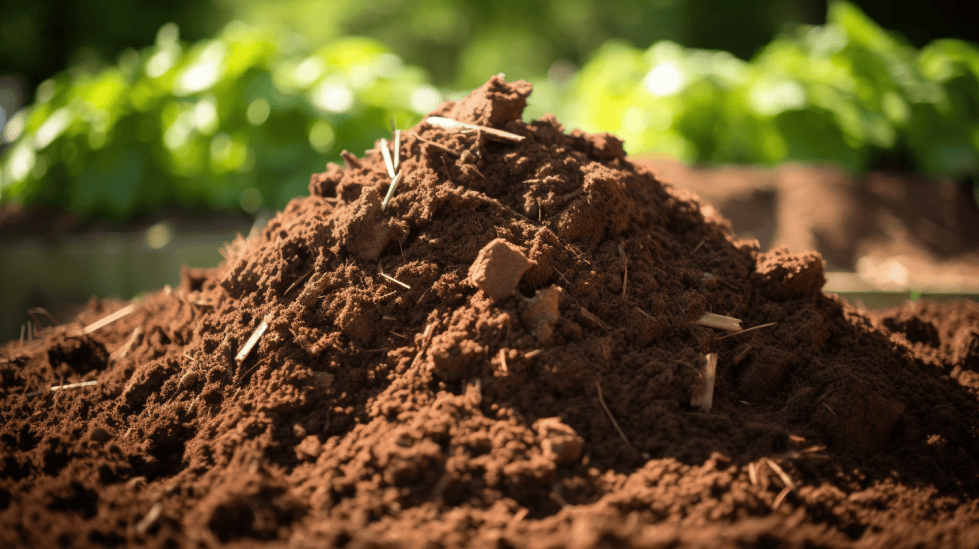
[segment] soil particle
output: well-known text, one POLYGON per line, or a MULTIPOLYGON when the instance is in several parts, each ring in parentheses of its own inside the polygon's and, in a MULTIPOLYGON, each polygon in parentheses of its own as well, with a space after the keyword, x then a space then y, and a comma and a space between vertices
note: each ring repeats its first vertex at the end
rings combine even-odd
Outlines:
POLYGON ((870 316, 821 291, 824 264, 817 253, 761 252, 755 242, 734 239, 728 223, 683 188, 658 181, 645 166, 631 163, 614 136, 566 132, 551 115, 527 124, 520 120, 531 86, 496 77, 462 101, 445 103, 432 113, 521 135, 519 142, 421 123, 401 136, 401 185, 385 210, 379 203, 390 182, 379 150, 311 177, 309 197, 295 199, 259 233, 227 245, 225 263, 213 271, 185 271, 181 287, 145 296, 132 313, 81 338, 78 330, 124 307, 122 303, 94 300, 73 322, 0 347, 0 547, 74 546, 341 547, 854 546, 975 546, 979 541, 979 309, 968 303, 938 306, 924 301, 870 316), (695 323, 705 313, 733 316, 747 328, 776 323, 766 328, 727 335, 695 323), (717 357, 712 406, 698 406, 706 355, 717 357), (239 365, 234 358, 264 320, 268 327, 239 365), (98 384, 53 391, 49 388, 86 381, 98 384))
POLYGON ((553 335, 554 328, 559 318, 559 300, 563 291, 561 287, 552 285, 537 291, 534 297, 526 301, 521 312, 521 318, 527 330, 543 343, 549 343, 553 335))
POLYGON ((520 248, 501 239, 494 239, 481 249, 469 270, 469 279, 473 285, 483 291, 494 301, 499 301, 512 295, 516 290, 521 277, 531 264, 520 248))

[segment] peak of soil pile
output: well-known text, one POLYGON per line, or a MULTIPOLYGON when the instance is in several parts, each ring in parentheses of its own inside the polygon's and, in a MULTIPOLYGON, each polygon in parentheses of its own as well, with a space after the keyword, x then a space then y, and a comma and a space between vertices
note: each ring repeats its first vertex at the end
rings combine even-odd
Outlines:
POLYGON ((527 124, 520 120, 531 85, 495 78, 460 102, 447 102, 431 114, 480 127, 424 122, 399 136, 399 184, 388 201, 391 178, 381 147, 312 177, 309 197, 294 200, 259 234, 229 244, 224 264, 214 271, 184 271, 181 287, 149 296, 112 324, 91 326, 124 304, 94 301, 72 324, 43 330, 41 340, 8 343, 1 351, 0 546, 256 546, 415 546, 558 547, 746 544, 827 546, 979 543, 979 399, 979 311, 963 306, 898 310, 872 319, 821 291, 824 264, 818 254, 760 253, 756 242, 734 241, 727 223, 685 190, 658 182, 645 168, 630 163, 616 137, 565 131, 552 116, 527 124), (720 331, 697 322, 708 313, 737 318, 749 332, 720 331), (716 379, 709 379, 708 356, 716 360, 716 379))

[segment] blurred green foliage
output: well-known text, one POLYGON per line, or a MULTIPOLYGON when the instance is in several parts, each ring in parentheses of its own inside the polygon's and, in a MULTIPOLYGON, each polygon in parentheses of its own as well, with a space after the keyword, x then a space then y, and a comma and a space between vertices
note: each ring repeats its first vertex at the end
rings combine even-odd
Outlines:
MULTIPOLYGON (((118 63, 96 71, 68 70, 41 84, 34 104, 13 118, 3 132, 11 144, 0 159, 0 199, 68 208, 83 216, 130 218, 165 205, 217 208, 280 208, 292 197, 304 194, 309 177, 346 148, 359 154, 388 132, 389 119, 406 128, 450 93, 433 85, 433 75, 408 63, 377 39, 337 35, 357 23, 351 15, 360 5, 350 0, 329 3, 291 0, 281 3, 243 3, 250 19, 268 19, 316 28, 313 37, 233 21, 215 38, 192 43, 180 42, 176 25, 163 26, 154 45, 122 54, 118 63)), ((506 65, 508 78, 526 77, 536 84, 527 117, 553 111, 566 126, 614 133, 625 139, 628 152, 668 155, 690 162, 771 164, 786 161, 830 161, 855 170, 891 163, 938 175, 957 177, 979 173, 979 49, 971 43, 951 39, 934 41, 919 49, 879 27, 851 3, 832 3, 825 26, 799 26, 768 43, 748 63, 728 52, 688 48, 664 39, 643 50, 623 40, 606 40, 578 71, 558 41, 542 51, 548 35, 534 26, 548 17, 584 50, 594 45, 585 33, 597 10, 615 9, 595 2, 540 2, 547 14, 523 13, 531 3, 519 3, 518 14, 480 3, 404 0, 417 10, 400 22, 415 33, 420 51, 430 47, 436 59, 462 56, 456 81, 468 89, 506 65), (458 26, 485 19, 504 30, 479 32, 480 40, 439 47, 427 41, 451 35, 458 26)), ((392 0, 362 8, 362 17, 377 16, 372 32, 395 26, 392 0)))
POLYGON ((314 0, 223 0, 223 6, 246 22, 276 22, 300 33, 315 43, 343 34, 370 36, 385 43, 406 62, 428 68, 436 85, 469 90, 484 83, 489 75, 504 72, 510 77, 539 81, 552 67, 581 66, 602 43, 615 38, 644 48, 663 38, 698 47, 722 48, 742 57, 750 56, 790 22, 819 23, 825 14, 824 0, 745 0, 737 2, 717 2, 713 0, 618 0, 610 3, 597 0, 549 0, 494 2, 467 0, 336 0, 321 2, 314 0))
POLYGON ((98 66, 99 60, 114 59, 126 48, 150 46, 159 27, 168 22, 177 23, 187 39, 198 40, 216 34, 229 20, 230 12, 213 0, 143 0, 136 2, 117 0, 94 0, 58 2, 31 0, 5 0, 0 6, 0 75, 18 74, 30 90, 52 75, 70 66, 98 66))
POLYGON ((154 46, 124 55, 118 64, 95 73, 62 73, 40 86, 35 104, 12 119, 4 132, 13 143, 0 162, 0 190, 5 198, 71 209, 81 216, 125 218, 166 205, 222 209, 237 206, 252 212, 263 206, 280 209, 291 198, 304 193, 311 173, 322 170, 328 159, 338 160, 341 148, 363 151, 388 130, 390 119, 407 126, 441 101, 440 92, 428 85, 424 71, 406 66, 377 41, 353 37, 335 39, 311 52, 297 35, 265 31, 233 22, 216 38, 192 44, 180 43, 176 25, 163 26, 154 46))
POLYGON ((875 24, 852 3, 831 3, 826 26, 801 26, 776 38, 747 63, 726 52, 689 49, 665 40, 644 51, 619 42, 605 43, 565 90, 565 122, 593 131, 608 131, 623 137, 630 153, 651 152, 675 157, 688 162, 717 163, 734 162, 771 164, 787 161, 829 161, 857 171, 888 163, 912 167, 925 173, 956 177, 979 173, 979 49, 972 43, 950 39, 933 41, 919 50, 875 24))

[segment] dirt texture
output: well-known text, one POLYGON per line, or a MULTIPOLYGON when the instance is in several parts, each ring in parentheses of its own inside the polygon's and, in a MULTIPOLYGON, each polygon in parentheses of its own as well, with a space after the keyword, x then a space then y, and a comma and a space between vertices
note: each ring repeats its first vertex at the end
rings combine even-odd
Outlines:
POLYGON ((824 263, 817 253, 760 252, 756 242, 733 239, 729 224, 683 188, 657 181, 647 168, 629 161, 615 136, 566 132, 552 116, 527 124, 519 120, 531 86, 495 77, 463 101, 443 104, 433 114, 516 134, 442 128, 423 122, 401 136, 400 186, 385 205, 390 178, 379 148, 312 177, 309 197, 294 200, 262 232, 228 245, 224 264, 212 271, 184 270, 180 287, 162 290, 134 304, 93 301, 74 321, 0 348, 0 547, 715 547, 721 545, 776 547, 979 546, 979 312, 974 305, 914 305, 869 317, 821 291, 824 263), (706 312, 737 317, 745 332, 722 331, 696 323, 706 312), (707 356, 716 354, 716 379, 708 379, 707 356), (128 312, 107 325, 93 324, 117 311, 128 312))
POLYGON ((794 252, 819 251, 830 269, 855 273, 885 289, 926 287, 976 293, 979 288, 979 210, 971 183, 932 179, 909 173, 878 171, 862 174, 848 174, 833 166, 789 165, 773 168, 734 166, 699 168, 662 158, 645 158, 638 161, 649 167, 660 180, 673 182, 694 192, 732 222, 734 234, 758 239, 765 250, 785 246, 794 252))

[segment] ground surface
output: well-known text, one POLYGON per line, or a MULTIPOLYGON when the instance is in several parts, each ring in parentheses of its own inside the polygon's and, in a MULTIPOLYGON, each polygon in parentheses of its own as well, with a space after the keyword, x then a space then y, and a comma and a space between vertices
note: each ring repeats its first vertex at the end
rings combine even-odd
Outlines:
POLYGON ((976 293, 979 289, 979 211, 971 184, 946 180, 934 180, 912 174, 882 171, 859 175, 849 175, 831 166, 786 165, 776 169, 731 166, 707 169, 692 167, 672 160, 646 158, 641 160, 661 179, 693 191, 731 221, 735 234, 757 238, 764 250, 784 246, 795 252, 818 250, 826 261, 829 270, 855 272, 882 289, 929 288, 938 291, 976 293))
POLYGON ((461 102, 442 105, 435 114, 516 134, 440 128, 425 122, 400 137, 400 185, 385 207, 383 199, 391 180, 379 149, 312 177, 311 197, 295 200, 257 236, 230 244, 221 268, 186 272, 179 287, 158 292, 135 304, 93 301, 74 321, 0 349, 0 547, 143 546, 554 547, 635 546, 977 546, 979 533, 979 310, 975 304, 915 304, 869 317, 821 291, 824 265, 818 253, 762 252, 753 242, 735 240, 727 223, 684 189, 657 181, 648 168, 630 162, 612 136, 566 133, 554 119, 519 122, 530 85, 493 80, 461 102), (698 323, 706 312, 735 317, 750 331, 728 333, 698 323))

